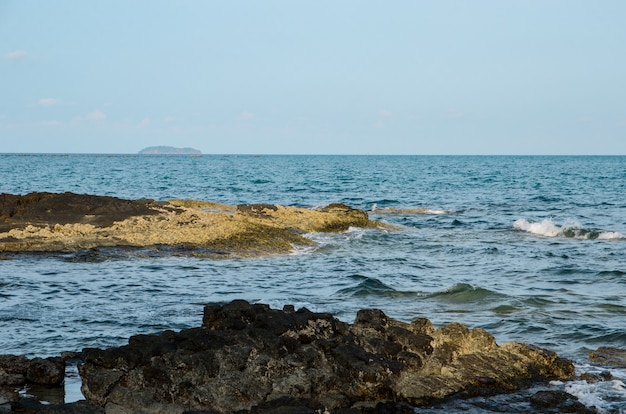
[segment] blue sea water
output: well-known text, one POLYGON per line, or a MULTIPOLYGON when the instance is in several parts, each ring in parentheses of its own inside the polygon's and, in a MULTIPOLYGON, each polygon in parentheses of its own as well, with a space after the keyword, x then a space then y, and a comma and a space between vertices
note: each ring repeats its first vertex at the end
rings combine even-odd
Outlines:
POLYGON ((86 193, 136 199, 199 199, 231 204, 268 203, 313 207, 339 202, 368 211, 371 218, 400 226, 400 230, 354 229, 339 234, 310 234, 317 246, 280 256, 250 259, 208 259, 179 254, 164 255, 145 249, 134 251, 102 251, 100 259, 86 261, 81 254, 0 255, 0 269, 0 352, 44 356, 91 347, 123 345, 130 335, 199 326, 205 303, 245 299, 281 308, 285 303, 331 313, 350 323, 359 309, 375 307, 402 321, 426 316, 438 327, 453 320, 488 330, 500 344, 512 340, 529 342, 550 349, 575 361, 580 372, 610 369, 615 380, 599 384, 576 382, 560 385, 600 412, 626 411, 626 371, 592 365, 586 355, 602 345, 626 349, 626 156, 353 156, 223 155, 181 156, 0 154, 0 193, 24 194, 34 191, 86 193))

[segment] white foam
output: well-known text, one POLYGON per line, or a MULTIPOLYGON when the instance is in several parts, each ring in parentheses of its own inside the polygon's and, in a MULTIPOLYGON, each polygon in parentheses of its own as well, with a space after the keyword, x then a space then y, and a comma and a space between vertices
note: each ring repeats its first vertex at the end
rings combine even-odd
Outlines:
POLYGON ((600 240, 611 240, 626 239, 626 235, 623 234, 618 232, 601 232, 598 236, 599 241, 600 240))
POLYGON ((439 215, 443 215, 452 214, 449 211, 441 209, 427 209, 426 212, 426 214, 439 215))
POLYGON ((530 222, 525 219, 518 219, 513 224, 513 228, 524 231, 529 233, 546 237, 566 237, 585 240, 595 239, 600 240, 612 240, 625 239, 626 237, 624 234, 618 232, 600 231, 586 229, 580 224, 574 221, 565 224, 561 226, 557 225, 550 219, 545 219, 539 222, 530 222))
POLYGON ((530 233, 544 236, 549 237, 556 237, 562 234, 562 228, 556 225, 550 219, 545 219, 540 222, 532 223, 524 219, 519 219, 514 222, 513 227, 517 229, 525 231, 530 233))
MULTIPOLYGON (((623 381, 626 376, 626 370, 619 368, 613 368, 611 371, 613 378, 609 380, 601 380, 588 382, 584 380, 569 381, 559 384, 553 381, 550 384, 554 386, 564 385, 562 389, 566 392, 577 397, 580 402, 589 408, 593 408, 599 413, 626 413, 623 401, 626 401, 626 386, 623 381)), ((594 375, 599 375, 607 370, 603 367, 587 364, 577 365, 576 370, 578 374, 587 373, 594 375)))

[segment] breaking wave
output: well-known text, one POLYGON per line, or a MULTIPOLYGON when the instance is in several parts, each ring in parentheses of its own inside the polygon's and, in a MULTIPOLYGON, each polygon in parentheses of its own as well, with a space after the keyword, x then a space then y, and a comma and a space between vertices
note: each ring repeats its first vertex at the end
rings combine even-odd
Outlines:
POLYGON ((529 233, 546 237, 562 237, 578 239, 593 240, 609 240, 626 239, 626 235, 616 232, 585 228, 576 223, 567 225, 561 225, 555 224, 551 219, 545 219, 539 222, 530 222, 525 219, 518 219, 512 224, 515 229, 524 231, 529 233))

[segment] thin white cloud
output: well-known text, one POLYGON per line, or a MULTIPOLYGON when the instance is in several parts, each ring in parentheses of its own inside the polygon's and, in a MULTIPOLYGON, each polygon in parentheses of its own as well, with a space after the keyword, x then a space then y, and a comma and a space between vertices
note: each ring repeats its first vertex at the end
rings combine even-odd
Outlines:
POLYGON ((444 113, 444 117, 447 118, 452 119, 456 119, 463 118, 467 116, 466 112, 454 109, 450 109, 444 113))
POLYGON ((99 110, 95 110, 86 115, 85 119, 92 121, 101 121, 105 119, 106 119, 106 114, 103 112, 99 110))
POLYGON ((38 105, 41 106, 50 106, 59 104, 61 102, 57 99, 53 98, 41 98, 40 100, 39 98, 38 105))
POLYGON ((375 128, 384 128, 385 126, 385 125, 384 121, 380 120, 379 120, 374 124, 375 128))
POLYGON ((389 118, 394 116, 393 112, 387 109, 382 109, 378 111, 378 116, 385 118, 389 118))
POLYGON ((252 120, 256 118, 256 115, 250 112, 244 111, 239 117, 238 119, 244 121, 252 120))
POLYGON ((12 61, 19 61, 26 60, 28 56, 28 55, 25 51, 21 50, 17 50, 6 54, 5 59, 12 61))
POLYGON ((143 128, 148 127, 151 123, 151 119, 147 117, 143 119, 138 125, 139 128, 143 128))
POLYGON ((52 121, 45 121, 41 123, 45 126, 50 126, 54 127, 63 126, 63 123, 59 121, 55 120, 50 120, 52 121))
POLYGON ((595 121, 595 119, 594 117, 585 115, 578 118, 578 122, 581 123, 591 123, 595 121))
POLYGON ((172 122, 176 119, 172 116, 166 116, 164 119, 165 122, 172 122))

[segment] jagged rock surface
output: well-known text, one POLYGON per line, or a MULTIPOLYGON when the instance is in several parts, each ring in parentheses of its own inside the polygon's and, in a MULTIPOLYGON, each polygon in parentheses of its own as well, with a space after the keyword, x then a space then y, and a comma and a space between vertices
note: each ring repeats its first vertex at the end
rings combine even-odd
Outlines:
POLYGON ((0 355, 0 386, 9 386, 22 385, 28 383, 32 383, 44 385, 59 385, 63 383, 65 375, 65 363, 61 357, 37 358, 30 359, 24 356, 8 355, 0 355))
POLYGON ((89 402, 106 408, 107 412, 181 412, 198 410, 222 413, 241 411, 257 412, 289 407, 289 412, 310 412, 317 410, 356 412, 410 411, 410 407, 443 400, 452 396, 471 396, 511 391, 538 381, 567 378, 574 375, 573 364, 550 351, 519 343, 509 343, 499 346, 488 332, 454 323, 435 329, 427 319, 419 319, 410 324, 393 320, 378 310, 361 310, 352 325, 339 321, 330 315, 287 306, 282 310, 271 309, 266 305, 235 301, 228 305, 206 305, 202 327, 175 332, 166 331, 158 335, 140 335, 132 337, 127 346, 103 350, 86 348, 83 352, 84 364, 79 367, 83 383, 82 391, 89 402))
POLYGON ((112 197, 66 193, 31 193, 23 196, 0 193, 0 252, 70 252, 107 247, 149 247, 166 251, 164 247, 185 249, 192 254, 216 257, 227 255, 252 256, 287 253, 297 246, 309 246, 314 243, 303 234, 310 232, 346 231, 350 226, 361 227, 383 226, 369 219, 367 213, 341 204, 333 204, 321 209, 311 209, 265 204, 232 206, 197 200, 172 200, 168 202, 156 202, 152 200, 125 200, 112 197))

